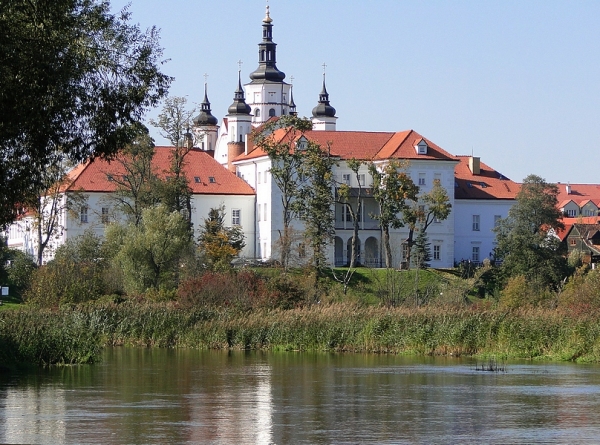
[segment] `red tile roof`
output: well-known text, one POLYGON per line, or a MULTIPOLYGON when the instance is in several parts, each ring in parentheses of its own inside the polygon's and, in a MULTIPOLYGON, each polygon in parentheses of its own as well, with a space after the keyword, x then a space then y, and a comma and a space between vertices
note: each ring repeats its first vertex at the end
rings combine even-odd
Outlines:
POLYGON ((480 161, 480 173, 476 175, 472 173, 469 167, 469 162, 470 156, 456 156, 461 161, 455 168, 455 199, 498 199, 511 200, 515 198, 521 186, 480 161))
MULTIPOLYGON (((194 148, 186 157, 184 168, 184 172, 188 179, 193 194, 228 195, 254 195, 254 191, 245 181, 219 164, 209 153, 194 148), (209 179, 214 177, 214 183, 209 179)), ((109 180, 109 175, 115 176, 122 175, 126 173, 123 167, 118 161, 97 160, 78 165, 69 173, 69 177, 72 181, 68 190, 83 190, 89 192, 114 192, 117 186, 115 182, 109 180)), ((155 172, 158 176, 163 178, 167 176, 170 165, 172 147, 156 147, 152 165, 155 172)))
MULTIPOLYGON (((398 159, 449 160, 456 162, 457 158, 412 130, 400 132, 373 132, 351 131, 309 131, 303 134, 308 139, 324 147, 329 146, 333 156, 346 160, 353 158, 367 161, 371 160, 398 159), (422 138, 426 141, 429 147, 427 155, 418 155, 414 147, 422 138)), ((258 147, 250 146, 248 154, 243 154, 235 158, 235 162, 266 156, 265 152, 258 147)), ((278 129, 273 134, 274 138, 281 141, 290 136, 285 129, 278 129)), ((298 138, 302 135, 298 133, 292 137, 298 138)))
POLYGON ((559 189, 558 202, 562 202, 571 200, 581 207, 590 200, 599 207, 600 205, 600 184, 571 184, 557 183, 558 189, 559 189), (570 187, 570 193, 567 193, 567 187, 570 187))

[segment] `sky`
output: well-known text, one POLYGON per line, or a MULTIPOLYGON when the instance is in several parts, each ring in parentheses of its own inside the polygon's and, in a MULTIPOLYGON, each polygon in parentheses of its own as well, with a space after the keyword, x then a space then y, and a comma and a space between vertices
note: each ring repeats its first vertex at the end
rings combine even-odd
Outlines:
MULTIPOLYGON (((299 116, 310 116, 321 89, 325 64, 327 89, 338 116, 337 129, 355 131, 402 131, 412 129, 454 155, 478 155, 482 161, 517 182, 534 173, 550 182, 600 183, 600 2, 596 0, 561 1, 553 0, 371 0, 269 0, 270 14, 273 21, 273 39, 277 46, 277 67, 286 74, 286 82, 291 82, 299 116)), ((110 0, 114 12, 128 5, 132 21, 143 28, 158 27, 166 61, 163 72, 174 77, 169 95, 187 97, 190 107, 197 107, 203 98, 205 75, 213 114, 220 120, 225 116, 237 86, 239 60, 243 84, 249 82, 249 74, 257 68, 266 0, 110 0)), ((168 144, 156 129, 150 129, 157 145, 168 144)), ((156 117, 160 109, 150 111, 148 118, 156 117)))

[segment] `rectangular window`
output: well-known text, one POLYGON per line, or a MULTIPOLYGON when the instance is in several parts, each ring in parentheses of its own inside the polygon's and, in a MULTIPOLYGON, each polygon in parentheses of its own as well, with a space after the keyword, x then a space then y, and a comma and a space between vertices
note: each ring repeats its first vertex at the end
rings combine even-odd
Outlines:
POLYGON ((418 180, 418 184, 419 186, 423 186, 426 185, 425 174, 426 173, 419 173, 418 180))
POLYGON ((267 257, 267 245, 265 241, 263 244, 263 248, 262 257, 265 258, 267 257))
POLYGON ((472 218, 472 230, 475 231, 480 231, 480 215, 473 215, 472 218))
POLYGON ((433 260, 438 260, 438 262, 441 258, 441 246, 439 245, 434 245, 433 248, 433 260))
POLYGON ((347 185, 351 185, 351 175, 349 174, 343 174, 342 177, 342 182, 347 185))
POLYGON ((568 217, 575 217, 576 215, 576 210, 574 209, 568 209, 566 212, 568 217))
POLYGON ((268 206, 266 202, 264 205, 264 221, 267 221, 268 220, 267 215, 268 217, 268 206))
POLYGON ((359 174, 358 177, 358 181, 360 186, 365 186, 365 174, 359 174))
POLYGON ((258 177, 257 182, 259 184, 261 183, 261 179, 262 173, 260 172, 258 172, 257 179, 258 177))
POLYGON ((352 222, 353 220, 350 209, 348 205, 344 205, 344 221, 348 222, 352 222))
POLYGON ((578 243, 577 242, 575 238, 570 238, 569 240, 569 244, 573 246, 574 246, 578 243))
POLYGON ((258 219, 259 223, 261 221, 262 211, 262 205, 260 204, 258 204, 258 219))
POLYGON ((240 225, 241 223, 241 213, 240 209, 232 209, 232 225, 240 225))
POLYGON ((498 227, 502 218, 501 215, 494 215, 494 227, 498 227))
POLYGON ((108 224, 109 222, 109 210, 107 207, 103 207, 101 211, 102 211, 101 218, 101 222, 104 224, 108 224))
POLYGON ((298 254, 299 258, 305 258, 306 256, 306 248, 304 243, 299 243, 298 248, 298 254))
POLYGON ((80 222, 83 223, 88 223, 88 210, 87 206, 82 206, 80 210, 80 222))
POLYGON ((584 215, 589 217, 592 216, 596 216, 594 210, 592 209, 585 209, 584 211, 584 215))
POLYGON ((475 262, 479 262, 480 260, 480 247, 478 246, 473 246, 472 249, 472 261, 475 262))

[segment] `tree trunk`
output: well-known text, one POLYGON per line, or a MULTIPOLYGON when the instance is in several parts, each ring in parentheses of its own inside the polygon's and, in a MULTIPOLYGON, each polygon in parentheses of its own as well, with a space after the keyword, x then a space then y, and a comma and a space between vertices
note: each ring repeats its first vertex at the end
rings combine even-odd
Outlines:
POLYGON ((385 264, 388 269, 392 267, 392 255, 390 243, 389 232, 389 226, 385 225, 382 228, 383 241, 383 245, 385 250, 385 264))

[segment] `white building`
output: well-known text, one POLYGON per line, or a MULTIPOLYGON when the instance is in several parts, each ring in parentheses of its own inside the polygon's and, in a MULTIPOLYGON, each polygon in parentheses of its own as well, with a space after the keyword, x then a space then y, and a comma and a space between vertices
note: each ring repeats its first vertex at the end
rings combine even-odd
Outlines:
MULTIPOLYGON (((241 255, 253 257, 255 248, 253 244, 255 237, 254 212, 255 194, 253 189, 245 182, 217 163, 208 152, 194 149, 187 154, 183 171, 188 179, 192 194, 192 223, 195 228, 201 227, 211 208, 224 207, 228 226, 238 225, 242 227, 247 245, 241 255)), ((86 203, 68 211, 63 211, 60 216, 59 227, 44 254, 44 263, 53 258, 55 249, 67 240, 82 234, 87 230, 92 230, 99 236, 103 236, 105 227, 109 223, 122 220, 123 216, 117 210, 118 206, 112 198, 117 186, 116 178, 126 175, 124 167, 118 162, 108 162, 100 159, 79 165, 68 174, 67 185, 60 199, 64 200, 76 193, 84 196, 86 203)), ((37 250, 37 238, 34 233, 32 216, 26 216, 13 224, 7 229, 8 246, 22 250, 34 256, 37 250)), ((153 170, 158 176, 163 178, 169 174, 171 147, 156 147, 152 165, 153 170)))
MULTIPOLYGON (((243 253, 246 257, 268 259, 275 256, 275 248, 283 228, 280 192, 270 176, 271 159, 247 137, 255 127, 264 124, 267 120, 296 112, 291 85, 285 82, 285 74, 276 67, 276 45, 273 41, 273 25, 268 8, 262 23, 262 39, 258 46, 258 68, 250 74, 250 82, 243 86, 240 72, 232 103, 220 125, 212 113, 206 90, 199 115, 193 119, 194 131, 199 137, 200 147, 190 154, 186 173, 194 193, 193 223, 198 227, 210 208, 224 204, 232 224, 241 224, 246 236, 246 247, 243 253)), ((518 185, 482 163, 477 158, 452 155, 413 130, 393 132, 336 131, 336 110, 330 103, 324 76, 322 88, 312 112, 313 130, 306 133, 305 137, 323 146, 330 145, 332 155, 339 160, 334 172, 338 182, 347 182, 354 190, 359 188, 345 161, 355 159, 366 162, 359 173, 362 188, 368 189, 372 182, 366 163, 384 163, 390 160, 407 161, 409 173, 422 192, 427 192, 437 180, 447 191, 453 209, 448 219, 431 224, 427 232, 431 247, 433 267, 451 267, 462 259, 479 262, 493 254, 495 234, 491 231, 498 218, 506 217, 518 190, 518 185)), ((88 195, 88 208, 75 221, 66 216, 65 228, 57 244, 91 226, 100 234, 110 210, 106 203, 115 186, 106 179, 113 165, 97 161, 80 167, 72 174, 79 175, 73 183, 88 195)), ((359 260, 363 264, 378 266, 382 263, 381 230, 370 214, 376 212, 374 198, 364 195, 359 234, 359 260)), ((351 222, 342 205, 335 206, 335 237, 329 252, 329 263, 339 265, 347 263, 352 232, 351 222)), ((399 266, 402 256, 402 245, 408 234, 407 228, 390 231, 394 263, 399 266)), ((26 247, 32 243, 16 225, 9 230, 9 245, 26 247)), ((168 147, 158 147, 155 164, 166 171, 168 147)), ((300 232, 303 226, 297 221, 296 227, 300 232)))

